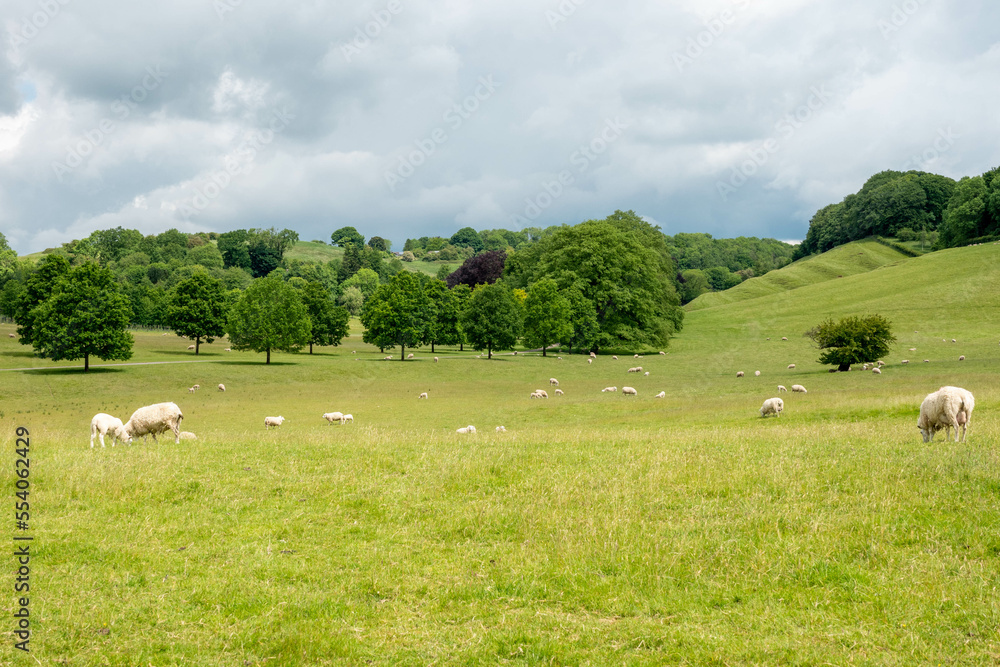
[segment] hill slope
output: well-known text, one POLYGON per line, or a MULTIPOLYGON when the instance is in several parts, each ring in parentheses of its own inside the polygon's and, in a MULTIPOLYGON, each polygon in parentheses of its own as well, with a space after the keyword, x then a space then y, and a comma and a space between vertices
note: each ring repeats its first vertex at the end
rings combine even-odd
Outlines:
POLYGON ((686 306, 686 310, 692 311, 783 292, 823 282, 870 271, 880 267, 910 259, 902 253, 873 241, 865 240, 842 245, 818 256, 805 258, 783 268, 746 281, 726 291, 703 294, 686 306))

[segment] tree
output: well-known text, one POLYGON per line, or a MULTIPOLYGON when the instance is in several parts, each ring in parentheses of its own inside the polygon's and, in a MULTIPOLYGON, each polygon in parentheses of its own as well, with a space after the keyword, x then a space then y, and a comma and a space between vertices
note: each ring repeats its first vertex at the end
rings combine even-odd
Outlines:
POLYGON ((251 271, 251 261, 248 241, 249 235, 246 230, 236 230, 219 235, 216 246, 223 256, 224 268, 237 267, 249 272, 251 271))
POLYGON ((522 331, 524 313, 516 300, 510 287, 502 282, 498 282, 491 285, 480 285, 476 287, 461 317, 461 323, 464 334, 472 347, 478 351, 486 350, 491 360, 493 350, 513 350, 522 331))
POLYGON ((432 354, 436 344, 458 344, 461 340, 461 332, 459 324, 459 299, 447 286, 443 281, 434 278, 426 284, 425 291, 433 307, 432 315, 424 342, 430 344, 432 354))
POLYGON ((472 294, 472 289, 469 285, 463 284, 459 284, 449 290, 456 299, 456 317, 458 318, 457 327, 457 342, 460 347, 460 351, 464 351, 464 345, 467 340, 465 336, 461 321, 461 315, 467 306, 472 294))
POLYGON ((59 280, 71 271, 69 261, 61 255, 50 254, 42 258, 35 271, 28 276, 22 289, 18 290, 16 295, 12 295, 9 303, 5 306, 8 310, 8 314, 18 326, 19 343, 35 346, 36 324, 34 310, 51 296, 59 280))
POLYGON ((361 313, 365 299, 363 294, 359 287, 355 286, 348 286, 343 292, 338 302, 348 311, 350 315, 356 316, 361 313))
POLYGON ((389 252, 391 245, 390 241, 379 236, 373 236, 368 240, 367 245, 374 250, 381 252, 389 252))
POLYGON ((401 349, 400 360, 404 360, 406 347, 419 347, 426 338, 426 330, 431 325, 432 311, 432 304, 423 289, 418 274, 406 271, 398 273, 389 283, 379 286, 371 297, 365 301, 361 315, 361 321, 365 328, 363 340, 382 349, 392 349, 398 345, 401 349))
POLYGON ((308 343, 311 336, 311 324, 308 312, 296 290, 276 275, 255 280, 232 307, 227 326, 227 330, 233 349, 266 352, 266 364, 270 363, 271 350, 276 350, 295 353, 308 343))
POLYGON ((708 279, 704 272, 699 269, 690 269, 682 272, 681 276, 683 279, 681 287, 681 303, 688 303, 709 290, 710 287, 708 279))
POLYGON ((492 284, 502 277, 507 256, 506 252, 502 250, 485 252, 468 259, 456 270, 449 275, 447 281, 449 287, 454 287, 459 284, 465 284, 471 287, 481 284, 492 284))
POLYGON ((0 232, 0 286, 3 286, 13 274, 17 263, 17 253, 9 247, 6 237, 0 232))
POLYGON ((365 298, 369 298, 375 291, 379 285, 379 277, 377 273, 371 269, 367 268, 362 268, 340 285, 345 290, 351 287, 357 287, 362 293, 365 298))
POLYGON ((851 316, 835 322, 830 318, 804 335, 812 339, 819 349, 826 350, 819 358, 819 364, 836 364, 839 371, 847 371, 853 363, 873 362, 888 354, 891 346, 896 340, 891 330, 891 324, 879 314, 865 317, 851 316))
POLYGON ((39 355, 54 361, 84 359, 84 371, 89 371, 89 357, 93 355, 103 360, 126 360, 131 357, 134 340, 128 329, 132 313, 126 298, 111 271, 89 262, 61 275, 54 284, 50 296, 32 310, 34 329, 31 343, 39 355))
POLYGON ((178 283, 171 292, 167 317, 168 325, 178 336, 188 338, 195 341, 195 354, 199 355, 202 337, 209 345, 216 339, 224 335, 228 314, 224 288, 221 281, 212 277, 203 271, 199 271, 190 277, 178 283))
POLYGON ((985 229, 988 218, 987 207, 989 196, 983 177, 964 177, 959 182, 944 214, 944 221, 940 228, 939 244, 944 247, 952 247, 964 245, 972 239, 981 235, 985 229))
POLYGON ((351 246, 358 248, 363 247, 365 241, 363 236, 352 226, 347 226, 339 229, 331 234, 331 238, 332 244, 344 248, 351 246))
POLYGON ((593 302, 584 296, 581 286, 573 285, 565 290, 565 295, 570 306, 570 333, 560 342, 567 345, 571 354, 574 346, 578 347, 581 351, 589 349, 593 346, 599 332, 599 325, 593 302))
POLYGON ((553 343, 563 340, 570 336, 573 328, 570 322, 571 310, 569 301, 559 293, 557 283, 549 278, 544 278, 532 285, 525 302, 524 333, 524 342, 527 347, 541 347, 543 356, 546 356, 547 347, 553 343))
POLYGON ((326 289, 318 282, 308 282, 300 291, 311 322, 311 334, 309 340, 309 353, 313 354, 313 345, 327 345, 338 346, 344 338, 348 337, 350 313, 345 308, 335 305, 326 289))
POLYGON ((456 246, 472 248, 473 251, 480 252, 483 248, 483 241, 479 233, 471 227, 466 227, 459 230, 449 239, 449 243, 456 246))

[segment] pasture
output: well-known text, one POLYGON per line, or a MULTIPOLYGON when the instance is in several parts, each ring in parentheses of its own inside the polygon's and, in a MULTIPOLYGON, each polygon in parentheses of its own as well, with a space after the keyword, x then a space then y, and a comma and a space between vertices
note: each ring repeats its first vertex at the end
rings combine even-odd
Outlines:
MULTIPOLYGON (((299 355, 225 353, 223 341, 204 346, 197 359, 178 337, 136 331, 135 362, 171 362, 75 370, 31 357, 0 324, 0 369, 0 387, 0 424, 5 437, 0 478, 13 506, 14 428, 31 431, 32 655, 45 665, 586 664, 995 664, 1000 658, 1000 427, 1000 267, 998 245, 944 251, 753 299, 693 310, 665 355, 602 354, 591 366, 582 355, 499 354, 490 362, 467 350, 420 348, 408 362, 386 361, 355 332, 342 346, 299 355), (829 316, 885 314, 899 339, 880 377, 868 372, 828 373, 803 332, 829 316), (102 410, 126 420, 137 406, 174 400, 198 439, 89 449, 89 418, 102 410), (967 443, 922 443, 916 424, 921 398, 945 383, 967 387, 978 400, 967 443), (762 420, 756 410, 781 385, 803 384, 809 394, 785 394, 783 416, 762 420), (566 396, 528 400, 555 376, 566 396), (352 412, 354 424, 328 425, 322 412, 352 412), (266 415, 284 415, 284 426, 265 432, 266 415), (475 436, 454 433, 468 423, 478 427, 475 436), (637 398, 620 394, 623 384, 637 388, 637 398), (626 374, 636 364, 651 374, 626 374)), ((5 611, 12 611, 13 559, 5 569, 5 611)), ((13 639, 5 634, 0 663, 13 661, 13 639)))

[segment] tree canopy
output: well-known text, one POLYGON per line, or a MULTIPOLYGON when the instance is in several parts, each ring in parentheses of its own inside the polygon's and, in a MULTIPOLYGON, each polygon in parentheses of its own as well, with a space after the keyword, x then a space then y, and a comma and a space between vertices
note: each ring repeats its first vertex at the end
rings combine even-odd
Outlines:
POLYGON ((331 244, 344 248, 351 246, 358 248, 364 246, 365 241, 364 236, 359 233, 354 226, 346 226, 334 231, 331 235, 331 244))
POLYGON ((311 333, 308 341, 310 354, 313 354, 313 345, 330 346, 338 346, 349 333, 349 324, 350 314, 346 308, 336 305, 323 285, 317 282, 307 282, 301 289, 300 293, 311 323, 311 333))
POLYGON ((227 331, 232 347, 239 350, 249 350, 257 352, 266 352, 266 363, 270 364, 271 350, 297 352, 308 343, 311 336, 311 322, 306 308, 297 291, 275 274, 254 281, 231 308, 227 326, 227 331))
POLYGON ((379 286, 371 297, 365 300, 361 315, 361 321, 365 328, 363 340, 384 350, 400 346, 400 360, 404 360, 406 347, 419 347, 427 337, 427 330, 432 320, 432 305, 421 284, 420 277, 415 273, 404 271, 395 275, 390 282, 379 286))
POLYGON ((178 336, 185 337, 195 341, 195 355, 199 354, 202 337, 210 344, 225 333, 228 311, 224 288, 221 282, 204 272, 198 272, 176 285, 171 293, 168 309, 168 324, 178 336))
POLYGON ((850 316, 835 322, 830 318, 805 334, 812 339, 819 349, 825 350, 818 359, 819 363, 837 365, 839 371, 848 371, 852 364, 876 361, 889 353, 891 345, 896 340, 891 330, 891 324, 880 315, 862 316, 850 316))
POLYGON ((543 356, 547 356, 547 347, 571 336, 573 329, 571 322, 572 311, 569 300, 559 293, 557 282, 550 278, 543 278, 531 286, 524 305, 525 311, 523 329, 524 345, 531 348, 541 347, 543 356))
POLYGON ((465 284, 471 287, 481 284, 492 284, 502 277, 507 256, 506 252, 502 250, 495 250, 482 253, 468 259, 457 269, 448 275, 447 283, 450 288, 460 284, 465 284))
POLYGON ((461 315, 461 326, 467 341, 477 351, 486 351, 491 359, 493 350, 513 350, 522 331, 524 313, 511 288, 501 281, 488 285, 480 285, 476 287, 461 315))

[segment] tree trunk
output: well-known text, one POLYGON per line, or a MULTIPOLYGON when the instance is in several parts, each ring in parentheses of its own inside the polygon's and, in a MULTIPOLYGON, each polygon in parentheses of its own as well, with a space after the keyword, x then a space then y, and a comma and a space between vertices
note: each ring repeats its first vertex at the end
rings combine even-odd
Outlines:
POLYGON ((404 361, 405 359, 405 346, 401 345, 401 361, 404 361))
POLYGON ((547 355, 546 353, 547 349, 544 343, 543 342, 542 349, 543 357, 546 357, 547 355))
POLYGON ((491 348, 488 344, 488 359, 492 359, 491 348))
POLYGON ((85 372, 89 372, 89 354, 85 353, 85 369, 84 367, 85 372))
POLYGON ((310 342, 309 354, 312 355, 313 353, 313 344, 314 343, 310 342))
POLYGON ((196 355, 198 355, 200 350, 200 336, 196 336, 196 355))
POLYGON ((464 343, 461 343, 460 341, 460 351, 464 351, 464 343))
POLYGON ((434 353, 434 347, 435 343, 432 339, 431 344, 431 351, 433 355, 434 353))
POLYGON ((838 367, 838 371, 841 372, 846 372, 850 371, 850 369, 851 365, 847 363, 841 363, 838 367))
POLYGON ((270 348, 267 348, 266 353, 266 364, 269 364, 270 362, 270 348))

